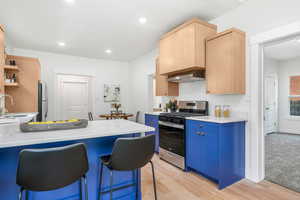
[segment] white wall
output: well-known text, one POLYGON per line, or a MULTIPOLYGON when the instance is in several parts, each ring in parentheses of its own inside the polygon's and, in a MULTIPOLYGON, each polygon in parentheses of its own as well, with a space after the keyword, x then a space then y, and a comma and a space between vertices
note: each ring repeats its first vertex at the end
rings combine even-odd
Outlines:
POLYGON ((59 73, 83 75, 92 76, 95 78, 95 99, 94 106, 95 104, 94 112, 96 116, 100 114, 110 112, 110 103, 105 103, 103 98, 104 94, 104 84, 121 84, 121 98, 122 110, 128 111, 130 102, 129 101, 129 66, 127 62, 121 62, 108 60, 92 59, 50 53, 19 49, 8 49, 8 53, 14 55, 22 56, 35 57, 39 59, 41 64, 41 79, 47 83, 49 92, 49 119, 51 120, 55 119, 55 115, 54 111, 55 105, 55 92, 56 74, 59 73))
POLYGON ((300 58, 294 58, 296 59, 292 59, 285 61, 281 61, 279 64, 279 118, 279 131, 289 133, 300 134, 300 117, 291 117, 289 114, 289 101, 288 97, 289 93, 289 87, 290 83, 289 78, 291 76, 300 75, 300 58))
POLYGON ((267 75, 274 74, 278 75, 279 65, 279 61, 276 60, 271 58, 265 57, 264 60, 264 75, 267 75))
POLYGON ((153 81, 149 79, 150 75, 154 74, 155 72, 155 60, 157 56, 158 52, 156 49, 149 53, 129 63, 130 67, 130 111, 132 112, 141 111, 140 120, 142 123, 144 120, 144 112, 151 111, 151 103, 154 97, 149 95, 153 93, 148 90, 153 87, 149 87, 149 84, 153 84, 153 81))

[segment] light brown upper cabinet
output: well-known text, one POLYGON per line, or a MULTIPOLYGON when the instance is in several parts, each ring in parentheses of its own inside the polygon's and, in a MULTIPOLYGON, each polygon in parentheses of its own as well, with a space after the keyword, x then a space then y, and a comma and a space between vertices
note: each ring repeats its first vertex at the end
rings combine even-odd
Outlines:
POLYGON ((169 77, 162 75, 160 75, 160 71, 159 60, 158 58, 156 61, 156 76, 155 74, 156 82, 156 96, 179 96, 179 87, 178 83, 168 82, 167 78, 169 77))
POLYGON ((165 75, 173 75, 179 73, 201 69, 205 68, 205 38, 215 34, 218 27, 198 19, 190 20, 166 34, 161 38, 159 46, 160 68, 160 74, 165 75))
POLYGON ((237 29, 232 28, 226 31, 217 34, 206 39, 206 68, 207 90, 209 94, 245 94, 245 33, 237 29))

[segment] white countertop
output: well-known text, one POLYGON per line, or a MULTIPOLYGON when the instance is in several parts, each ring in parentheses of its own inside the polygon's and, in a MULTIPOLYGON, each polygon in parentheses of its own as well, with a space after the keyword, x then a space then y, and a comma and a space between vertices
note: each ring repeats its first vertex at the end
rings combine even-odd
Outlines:
POLYGON ((206 122, 219 123, 223 124, 224 123, 229 123, 240 122, 247 121, 247 120, 240 118, 233 117, 225 118, 218 118, 211 116, 203 116, 199 117, 189 117, 185 119, 190 120, 194 120, 206 122))
POLYGON ((19 125, 13 124, 9 124, 0 126, 0 148, 14 147, 18 146, 38 144, 65 141, 84 139, 97 138, 111 136, 123 135, 135 133, 142 133, 156 130, 154 128, 126 120, 98 120, 96 121, 90 121, 87 128, 79 129, 61 130, 55 131, 39 132, 35 132, 25 133, 20 131, 19 125))
POLYGON ((162 113, 166 113, 164 112, 147 112, 144 114, 153 115, 160 115, 162 113))

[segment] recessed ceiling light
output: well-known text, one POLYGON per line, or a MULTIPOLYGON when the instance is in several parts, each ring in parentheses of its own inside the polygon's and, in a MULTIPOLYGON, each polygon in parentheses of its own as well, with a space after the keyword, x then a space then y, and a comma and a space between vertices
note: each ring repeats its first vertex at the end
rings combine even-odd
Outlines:
POLYGON ((243 3, 247 0, 237 0, 241 3, 243 3))
POLYGON ((140 17, 139 20, 140 24, 145 24, 147 22, 147 18, 143 17, 140 17))
POLYGON ((58 44, 57 42, 58 46, 63 47, 66 45, 64 42, 58 42, 58 44))
POLYGON ((111 54, 112 52, 112 50, 110 49, 108 49, 104 51, 108 54, 111 54))
POLYGON ((74 0, 65 0, 65 2, 70 3, 74 3, 76 1, 74 0))

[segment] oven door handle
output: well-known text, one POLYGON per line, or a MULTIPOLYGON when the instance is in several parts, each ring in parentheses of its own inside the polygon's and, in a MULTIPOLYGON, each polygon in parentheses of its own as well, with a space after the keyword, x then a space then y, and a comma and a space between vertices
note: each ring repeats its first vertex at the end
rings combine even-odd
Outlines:
POLYGON ((159 121, 159 125, 161 125, 174 128, 183 129, 184 129, 184 125, 177 124, 168 122, 165 122, 159 121))

